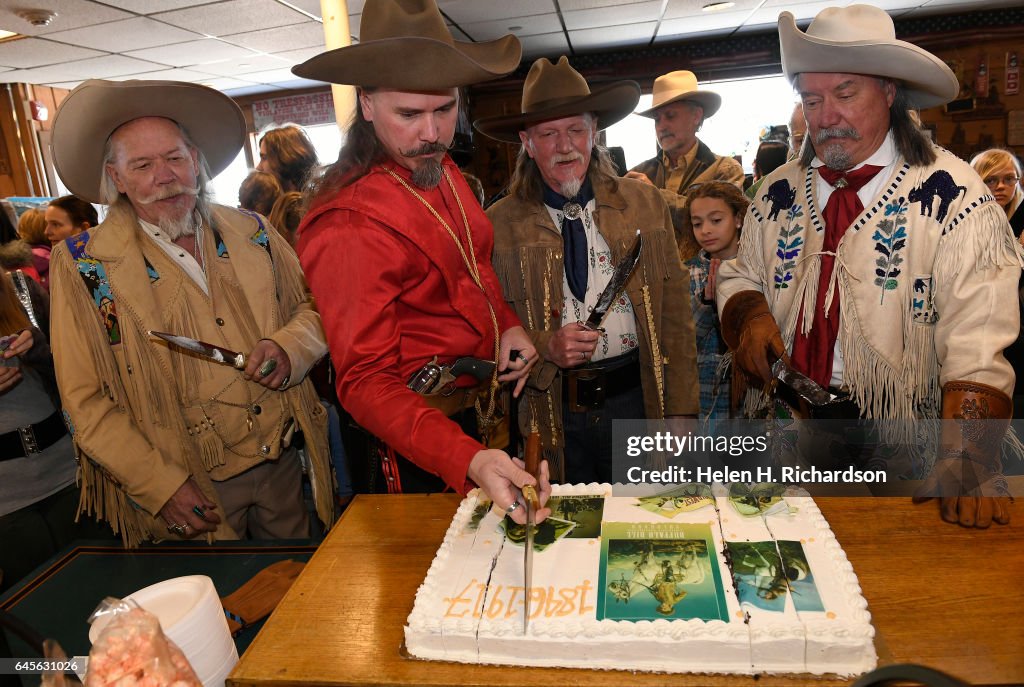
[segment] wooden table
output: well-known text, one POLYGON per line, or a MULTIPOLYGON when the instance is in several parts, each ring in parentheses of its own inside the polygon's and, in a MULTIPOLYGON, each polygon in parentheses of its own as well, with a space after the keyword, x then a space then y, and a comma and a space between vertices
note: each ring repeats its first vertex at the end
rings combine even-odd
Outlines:
MULTIPOLYGON (((239 662, 227 683, 236 687, 274 685, 516 685, 755 685, 760 686, 805 684, 799 679, 776 676, 753 678, 729 676, 637 674, 621 671, 596 671, 488 666, 414 660, 400 655, 404 628, 413 600, 456 509, 458 497, 446 495, 416 496, 358 496, 239 662)), ((817 500, 860 579, 880 640, 882 662, 916 662, 943 670, 974 684, 1024 684, 1024 498, 1013 505, 1013 524, 972 531, 941 522, 935 503, 913 506, 907 498, 832 498, 817 500)), ((815 685, 847 684, 842 681, 814 680, 815 685)))

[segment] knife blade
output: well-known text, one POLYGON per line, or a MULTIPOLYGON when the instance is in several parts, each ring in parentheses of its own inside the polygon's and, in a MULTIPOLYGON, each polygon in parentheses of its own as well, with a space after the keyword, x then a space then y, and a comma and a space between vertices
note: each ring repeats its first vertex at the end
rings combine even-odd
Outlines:
POLYGON ((244 354, 188 337, 150 330, 148 334, 190 351, 215 362, 232 366, 239 370, 244 370, 246 366, 246 359, 244 354))
POLYGON ((637 230, 635 239, 630 248, 617 264, 611 278, 605 288, 601 293, 590 315, 584 325, 588 330, 600 330, 600 326, 605 316, 634 270, 639 260, 643 244, 639 229, 637 230))
POLYGON ((771 366, 773 377, 792 391, 800 398, 812 406, 817 407, 826 406, 839 400, 839 396, 827 390, 808 377, 790 367, 780 357, 771 366))
MULTIPOLYGON (((524 556, 524 611, 523 634, 527 634, 530 615, 530 604, 532 591, 533 554, 536 525, 536 513, 540 506, 537 491, 532 485, 526 485, 522 489, 526 508, 526 538, 524 556)), ((524 459, 526 471, 537 478, 539 473, 540 451, 540 433, 535 431, 531 433, 527 439, 524 459)))

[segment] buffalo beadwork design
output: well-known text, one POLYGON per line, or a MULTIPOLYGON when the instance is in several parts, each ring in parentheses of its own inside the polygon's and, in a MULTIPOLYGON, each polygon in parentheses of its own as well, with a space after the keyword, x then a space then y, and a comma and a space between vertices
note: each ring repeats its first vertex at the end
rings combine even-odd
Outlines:
POLYGON ((946 218, 950 204, 960 195, 966 193, 966 186, 957 185, 951 175, 946 170, 938 170, 933 173, 919 186, 911 190, 907 199, 912 203, 917 202, 921 204, 921 216, 933 217, 940 223, 946 218), (934 205, 936 197, 939 201, 937 212, 934 205))
POLYGON ((768 216, 769 221, 776 221, 781 211, 782 210, 791 208, 795 202, 796 190, 790 187, 788 180, 781 179, 772 183, 761 199, 772 203, 772 208, 768 216))

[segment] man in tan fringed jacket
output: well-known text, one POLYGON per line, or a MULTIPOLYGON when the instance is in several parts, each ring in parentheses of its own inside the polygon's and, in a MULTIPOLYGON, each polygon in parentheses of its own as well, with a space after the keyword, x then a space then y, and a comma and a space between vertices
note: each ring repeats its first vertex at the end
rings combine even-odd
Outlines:
POLYGON ((630 113, 640 95, 635 82, 617 82, 592 90, 563 56, 556 66, 544 58, 535 62, 526 80, 522 100, 522 114, 488 118, 474 123, 479 131, 498 140, 523 143, 508 196, 487 210, 495 228, 494 265, 507 300, 514 306, 541 357, 518 404, 521 431, 539 430, 554 480, 573 482, 612 482, 612 420, 694 416, 698 409, 695 338, 687 289, 666 204, 652 185, 616 176, 606 152, 594 144, 598 131, 630 113), (639 265, 603 322, 603 332, 590 331, 579 323, 586 320, 617 263, 631 245, 639 229, 644 241, 639 265))
POLYGON ((218 539, 306 537, 309 531, 302 495, 301 435, 319 517, 328 525, 333 521, 333 479, 329 464, 325 413, 305 373, 327 352, 320 321, 310 301, 295 254, 265 219, 208 202, 206 159, 215 174, 232 161, 245 140, 242 114, 230 99, 211 89, 191 84, 155 81, 87 81, 66 97, 54 121, 53 141, 57 171, 71 190, 85 199, 109 204, 109 214, 98 227, 55 247, 51 268, 53 349, 65 413, 79 455, 82 485, 81 510, 109 521, 129 547, 147 539, 190 538, 207 533, 218 539), (149 335, 153 330, 191 337, 246 355, 244 370, 213 361, 149 335))
POLYGON ((761 385, 773 377, 769 367, 775 358, 787 358, 798 371, 846 396, 858 416, 916 428, 919 420, 943 419, 938 453, 920 496, 939 497, 941 518, 970 528, 1008 522, 1007 484, 1001 472, 1000 449, 1011 415, 1014 372, 1001 353, 1019 332, 1016 292, 1021 269, 1020 253, 1003 212, 979 177, 965 162, 931 143, 911 116, 910 109, 937 106, 957 97, 957 79, 941 60, 915 45, 896 39, 893 22, 883 10, 866 5, 823 9, 803 33, 787 11, 779 16, 783 68, 801 98, 808 129, 801 156, 767 177, 747 213, 737 260, 721 264, 717 292, 723 335, 733 352, 733 363, 761 385))

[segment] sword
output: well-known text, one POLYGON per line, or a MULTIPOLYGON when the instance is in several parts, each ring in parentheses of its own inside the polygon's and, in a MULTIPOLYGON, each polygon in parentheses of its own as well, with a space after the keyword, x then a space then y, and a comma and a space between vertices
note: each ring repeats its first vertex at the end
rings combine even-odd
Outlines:
MULTIPOLYGON (((530 606, 532 587, 534 540, 536 528, 536 512, 540 506, 539 499, 536 489, 531 485, 527 485, 522 488, 526 510, 526 538, 524 556, 524 611, 523 634, 527 634, 530 611, 530 606)), ((540 453, 540 432, 533 431, 527 438, 524 458, 526 471, 537 478, 539 473, 540 453)))
POLYGON ((239 370, 244 370, 246 366, 246 358, 244 354, 192 338, 158 331, 148 331, 149 335, 160 338, 179 347, 195 353, 209 360, 222 364, 230 365, 239 370))
POLYGON ((583 326, 591 330, 601 331, 601 324, 605 316, 633 272, 638 263, 642 248, 642 238, 638 229, 635 238, 631 247, 618 263, 607 285, 600 295, 597 302, 583 326))

